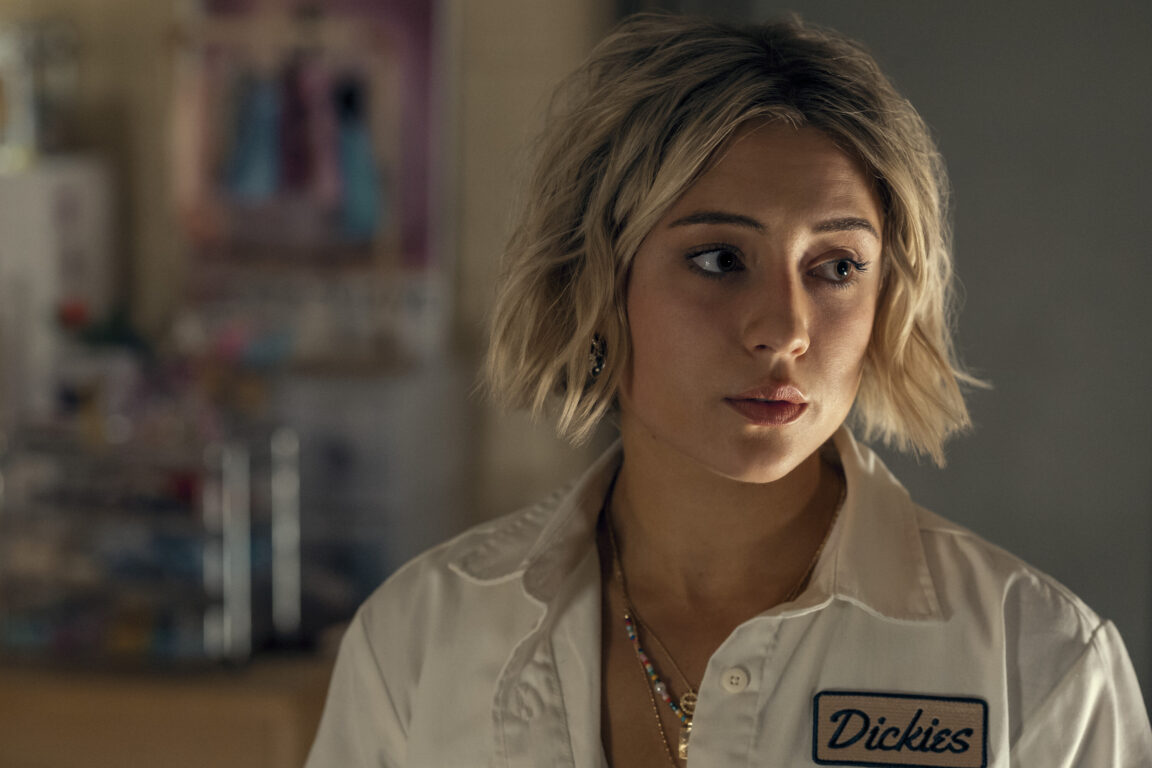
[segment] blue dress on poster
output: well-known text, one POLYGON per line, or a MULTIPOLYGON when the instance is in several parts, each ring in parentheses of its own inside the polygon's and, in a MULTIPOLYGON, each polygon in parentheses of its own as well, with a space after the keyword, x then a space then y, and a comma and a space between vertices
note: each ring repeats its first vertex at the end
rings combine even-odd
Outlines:
POLYGON ((343 195, 340 214, 340 232, 346 240, 354 242, 372 241, 378 230, 381 216, 381 194, 367 116, 365 86, 359 78, 350 77, 340 81, 335 87, 334 98, 337 117, 338 153, 343 195))
POLYGON ((259 77, 250 73, 243 77, 238 87, 235 133, 226 175, 226 186, 232 197, 240 202, 255 203, 267 201, 276 195, 279 185, 280 135, 280 97, 278 85, 273 79, 259 77))

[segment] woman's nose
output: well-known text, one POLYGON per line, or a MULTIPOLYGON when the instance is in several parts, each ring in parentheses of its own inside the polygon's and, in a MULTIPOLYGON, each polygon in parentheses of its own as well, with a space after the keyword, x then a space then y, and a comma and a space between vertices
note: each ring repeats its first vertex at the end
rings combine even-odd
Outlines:
POLYGON ((808 298, 802 287, 789 280, 772 280, 768 285, 762 284, 749 291, 746 301, 746 318, 744 324, 744 344, 747 350, 754 353, 768 353, 798 357, 806 352, 810 344, 808 310, 808 298))

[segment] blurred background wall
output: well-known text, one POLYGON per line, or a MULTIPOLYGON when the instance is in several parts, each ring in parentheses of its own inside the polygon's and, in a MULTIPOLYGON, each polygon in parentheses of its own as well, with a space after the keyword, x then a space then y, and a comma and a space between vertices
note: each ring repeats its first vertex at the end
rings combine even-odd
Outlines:
MULTIPOLYGON (((1151 12, 1145 4, 845 2, 728 0, 350 0, 300 4, 262 0, 0 0, 0 34, 48 22, 67 29, 75 67, 55 79, 68 98, 57 133, 34 157, 0 150, 0 271, 7 278, 34 218, 46 231, 99 232, 97 248, 57 238, 41 246, 71 266, 61 274, 34 273, 48 302, 32 320, 18 317, 12 284, 0 310, 0 422, 6 433, 7 506, 0 513, 0 581, 43 599, 22 604, 0 590, 6 660, 0 685, 29 705, 0 704, 10 754, 40 755, 51 740, 35 722, 69 698, 81 720, 102 709, 135 723, 163 700, 177 707, 193 731, 219 733, 222 701, 242 701, 227 717, 237 726, 209 759, 199 737, 166 765, 223 764, 229 754, 253 765, 294 764, 309 740, 328 662, 308 656, 386 574, 417 551, 470 525, 527 503, 576 475, 611 435, 606 428, 587 449, 571 449, 524 415, 501 413, 475 394, 475 377, 517 180, 552 86, 627 12, 660 9, 755 21, 794 12, 862 40, 932 126, 953 175, 958 270, 967 299, 958 325, 961 356, 995 388, 971 394, 975 431, 953 442, 945 471, 884 453, 916 499, 1052 573, 1119 626, 1148 695, 1152 672, 1152 428, 1149 293, 1140 270, 1152 240, 1143 181, 1151 176, 1151 12), (177 675, 191 657, 219 655, 235 627, 220 616, 217 646, 180 645, 181 626, 202 637, 214 618, 174 618, 127 584, 207 575, 204 552, 221 543, 219 570, 231 563, 223 524, 209 513, 225 463, 155 467, 59 497, 60 473, 102 475, 101 459, 194 452, 229 440, 248 450, 251 590, 270 605, 247 608, 249 676, 177 675), (342 234, 326 231, 331 212, 311 199, 268 189, 241 113, 260 121, 262 75, 289 78, 299 48, 357 76, 334 83, 336 124, 350 151, 371 147, 375 177, 342 180, 391 212, 352 239, 353 212, 344 205, 342 234), (54 369, 33 354, 52 384, 26 394, 12 375, 26 338, 46 338, 61 359, 54 369), (38 662, 112 658, 136 671, 87 678, 87 697, 38 662), (164 537, 139 521, 143 494, 148 513, 193 518, 195 533, 164 537), (55 511, 49 524, 28 525, 12 488, 55 511), (273 534, 275 510, 295 509, 295 550, 273 534), (259 572, 282 550, 294 554, 295 582, 259 572), (276 748, 251 747, 253 729, 279 734, 276 748), (100 265, 100 275, 79 281, 86 259, 100 265), (22 429, 37 420, 54 423, 50 434, 22 429), (277 631, 276 616, 296 616, 290 632, 277 631), (99 517, 86 513, 93 492, 102 498, 99 517), (56 213, 37 219, 36 194, 56 213), (85 302, 51 294, 71 286, 85 302), (255 720, 255 711, 285 713, 281 719, 255 720)), ((62 746, 55 764, 124 764, 109 743, 133 744, 133 732, 93 725, 62 746)), ((1 121, 16 98, 0 43, 1 121)), ((213 610, 235 609, 219 594, 213 610)))

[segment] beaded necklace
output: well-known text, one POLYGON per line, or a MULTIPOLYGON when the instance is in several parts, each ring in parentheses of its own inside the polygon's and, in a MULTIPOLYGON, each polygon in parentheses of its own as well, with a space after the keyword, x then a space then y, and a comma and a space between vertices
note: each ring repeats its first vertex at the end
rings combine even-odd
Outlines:
MULTIPOLYGON (((677 750, 681 760, 688 760, 688 741, 692 734, 692 717, 696 712, 696 692, 684 676, 684 684, 689 689, 681 696, 679 704, 673 699, 667 683, 662 680, 641 644, 633 617, 639 618, 628 591, 628 587, 624 581, 624 570, 620 560, 620 547, 616 547, 616 534, 611 519, 607 519, 608 542, 612 549, 613 569, 624 600, 624 627, 649 685, 646 686, 660 733, 660 738, 668 755, 668 761, 676 766, 665 728, 653 695, 658 695, 672 711, 680 723, 680 738, 677 750)), ((660 645, 675 667, 676 661, 660 641, 660 645)), ((649 630, 654 640, 656 634, 649 630)))

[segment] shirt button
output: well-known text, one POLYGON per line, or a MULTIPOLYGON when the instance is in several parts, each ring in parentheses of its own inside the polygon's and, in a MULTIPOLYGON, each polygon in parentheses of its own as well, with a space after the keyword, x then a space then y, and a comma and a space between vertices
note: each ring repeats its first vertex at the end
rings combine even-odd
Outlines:
POLYGON ((732 667, 723 672, 721 679, 722 686, 728 693, 738 693, 744 690, 748 686, 749 680, 749 675, 745 670, 739 667, 732 667))
POLYGON ((536 718, 543 704, 542 698, 536 689, 530 685, 522 683, 516 687, 514 699, 515 703, 514 714, 525 720, 529 721, 536 718))

